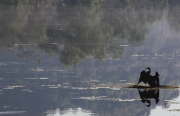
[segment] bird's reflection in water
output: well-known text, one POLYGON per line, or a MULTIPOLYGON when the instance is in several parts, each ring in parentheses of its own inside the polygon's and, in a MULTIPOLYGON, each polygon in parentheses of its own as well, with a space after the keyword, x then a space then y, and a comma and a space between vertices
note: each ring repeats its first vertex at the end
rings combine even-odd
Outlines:
POLYGON ((147 103, 146 107, 147 106, 148 108, 151 104, 151 100, 150 102, 151 99, 155 99, 156 105, 159 101, 159 89, 153 89, 149 90, 145 89, 142 91, 138 89, 141 101, 144 103, 147 103))

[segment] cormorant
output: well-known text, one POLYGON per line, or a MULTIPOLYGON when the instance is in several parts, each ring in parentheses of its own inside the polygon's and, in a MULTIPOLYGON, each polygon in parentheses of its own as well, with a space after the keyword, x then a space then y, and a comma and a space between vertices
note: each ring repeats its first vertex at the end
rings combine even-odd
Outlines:
POLYGON ((140 76, 139 81, 137 85, 141 82, 144 82, 146 84, 148 82, 148 78, 151 72, 151 70, 148 66, 146 69, 148 69, 147 73, 144 69, 140 74, 140 76))

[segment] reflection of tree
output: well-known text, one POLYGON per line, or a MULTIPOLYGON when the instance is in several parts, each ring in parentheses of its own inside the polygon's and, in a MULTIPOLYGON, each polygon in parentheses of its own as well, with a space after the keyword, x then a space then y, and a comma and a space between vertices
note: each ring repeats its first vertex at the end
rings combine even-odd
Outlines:
POLYGON ((44 44, 39 44, 38 47, 42 50, 44 51, 50 56, 54 55, 54 53, 58 53, 59 51, 59 49, 57 45, 53 44, 46 43, 44 44))
MULTIPOLYGON (((37 7, 38 4, 30 4, 32 3, 28 1, 30 0, 14 0, 14 2, 0 2, 1 6, 2 6, 0 10, 1 16, 2 17, 0 20, 1 28, 0 32, 1 36, 1 40, 2 39, 4 44, 7 45, 14 46, 14 44, 23 44, 40 42, 45 39, 46 35, 46 29, 47 17, 49 17, 45 14, 48 12, 44 10, 47 10, 43 7, 37 7)), ((43 1, 45 2, 47 0, 43 1)), ((38 1, 40 0, 36 0, 38 1)))
MULTIPOLYGON (((0 2, 1 7, 0 12, 1 17, 0 22, 1 27, 0 32, 0 36, 1 44, 5 44, 8 49, 12 49, 17 46, 21 53, 17 54, 19 58, 26 59, 29 57, 33 57, 40 63, 41 61, 40 56, 41 56, 39 51, 45 51, 50 56, 55 54, 59 54, 61 62, 66 65, 71 65, 76 64, 89 56, 92 56, 102 61, 107 55, 116 59, 123 57, 125 48, 119 46, 120 42, 125 42, 125 44, 138 44, 144 42, 146 31, 146 24, 154 21, 162 17, 163 12, 169 11, 169 20, 170 24, 175 30, 179 26, 172 26, 174 25, 179 25, 173 20, 178 19, 176 13, 178 6, 175 1, 160 2, 162 1, 143 1, 139 2, 135 1, 117 0, 111 1, 105 0, 103 1, 99 0, 98 5, 94 5, 90 3, 85 4, 85 1, 81 0, 75 0, 75 4, 70 1, 59 1, 55 4, 47 0, 43 1, 39 0, 28 1, 18 0, 13 0, 10 2, 4 0, 0 2), (169 4, 169 10, 166 9, 169 4), (51 8, 52 3, 54 6, 51 8)), ((117 77, 126 71, 130 71, 129 67, 119 67, 122 71, 117 72, 115 67, 111 66, 111 69, 116 71, 108 75, 112 77, 117 77)), ((128 72, 128 77, 134 83, 136 79, 132 77, 132 72, 128 72)), ((141 66, 133 64, 133 67, 141 68, 141 66)), ((101 70, 103 72, 109 68, 104 65, 105 68, 101 70)), ((169 62, 168 66, 174 66, 174 63, 169 62)), ((102 78, 107 75, 101 74, 102 78)), ((123 79, 129 80, 122 76, 123 79)), ((125 65, 129 65, 128 61, 125 65)), ((163 83, 165 81, 161 79, 163 83)))
MULTIPOLYGON (((123 8, 106 10, 106 9, 102 3, 101 7, 79 7, 74 6, 73 8, 68 6, 65 8, 59 6, 57 10, 59 14, 64 14, 59 16, 58 22, 62 25, 64 21, 68 23, 64 28, 62 26, 58 28, 61 31, 54 31, 48 30, 49 37, 54 38, 59 38, 56 40, 65 42, 64 47, 61 54, 61 58, 60 58, 63 63, 67 65, 71 65, 80 61, 80 59, 83 59, 91 55, 100 60, 104 59, 107 54, 112 52, 112 58, 121 58, 124 51, 123 48, 119 48, 116 46, 110 46, 110 50, 104 45, 114 41, 115 39, 118 42, 123 41, 127 41, 131 43, 140 43, 144 40, 145 36, 146 26, 146 22, 145 18, 140 18, 136 11, 132 10, 131 7, 127 8, 123 8), (64 9, 67 13, 61 13, 64 9), (124 14, 128 12, 130 14, 124 14), (95 45, 88 45, 93 44, 95 45)), ((146 15, 145 14, 140 14, 141 15, 146 15)))
POLYGON ((180 1, 176 0, 168 0, 168 3, 167 3, 169 7, 168 12, 169 10, 168 14, 168 18, 170 25, 172 28, 173 29, 179 31, 180 29, 180 18, 179 11, 180 5, 180 1))
MULTIPOLYGON (((1 36, 1 43, 6 45, 9 48, 13 48, 17 44, 34 44, 38 46, 32 47, 32 49, 39 49, 46 52, 48 55, 59 54, 61 62, 67 65, 72 65, 79 62, 89 56, 92 56, 102 61, 106 56, 106 54, 110 54, 114 58, 118 59, 122 57, 124 52, 124 47, 118 47, 118 43, 122 41, 128 44, 139 44, 144 42, 145 36, 147 32, 146 29, 147 23, 151 23, 156 20, 161 18, 163 10, 166 10, 169 4, 169 14, 171 18, 168 19, 171 23, 172 27, 178 23, 178 20, 174 21, 179 16, 172 12, 174 10, 178 8, 178 5, 175 5, 176 2, 169 1, 165 2, 159 1, 142 1, 116 0, 112 1, 106 0, 92 0, 88 1, 84 0, 76 0, 72 1, 66 0, 62 1, 40 0, 24 0, 14 0, 10 1, 2 0, 0 3, 1 7, 0 10, 0 14, 2 18, 0 20, 1 28, 0 32, 1 36), (55 6, 51 7, 52 3, 55 6), (57 43, 55 44, 49 45, 52 43, 57 43), (115 42, 115 45, 111 44, 115 42)), ((25 49, 28 46, 24 45, 21 48, 25 49)))
POLYGON ((76 46, 70 45, 69 44, 70 47, 67 46, 69 45, 66 45, 64 49, 64 51, 63 49, 60 56, 60 60, 65 64, 68 65, 75 64, 80 60, 85 58, 85 54, 78 48, 74 47, 76 46))

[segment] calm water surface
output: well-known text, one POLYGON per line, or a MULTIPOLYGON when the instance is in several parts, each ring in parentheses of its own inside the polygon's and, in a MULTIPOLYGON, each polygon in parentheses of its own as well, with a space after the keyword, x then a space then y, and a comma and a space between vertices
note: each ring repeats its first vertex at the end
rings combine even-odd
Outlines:
POLYGON ((137 0, 130 1, 126 0, 93 0, 89 1, 81 0, 19 0, 10 1, 2 0, 0 3, 0 95, 0 115, 13 116, 120 116, 155 116, 159 115, 168 116, 179 116, 180 112, 180 98, 178 89, 143 90, 123 88, 121 84, 137 84, 141 71, 148 67, 152 69, 151 75, 154 75, 157 70, 160 75, 160 84, 179 86, 180 80, 180 17, 179 13, 180 9, 180 1, 176 0, 160 0, 156 1, 148 0, 145 1, 137 0))

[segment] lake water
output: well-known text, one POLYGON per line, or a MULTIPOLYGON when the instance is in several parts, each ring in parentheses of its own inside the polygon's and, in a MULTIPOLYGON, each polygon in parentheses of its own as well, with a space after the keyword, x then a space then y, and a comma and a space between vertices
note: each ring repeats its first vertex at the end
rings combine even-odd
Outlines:
POLYGON ((127 0, 34 0, 14 0, 10 1, 2 0, 0 3, 0 96, 0 115, 11 116, 156 116, 160 115, 167 116, 180 116, 180 100, 179 89, 157 89, 153 90, 124 88, 120 85, 137 84, 140 76, 140 72, 148 67, 152 68, 151 74, 153 75, 158 71, 161 85, 180 86, 180 14, 180 0, 135 0, 131 1, 127 0))

